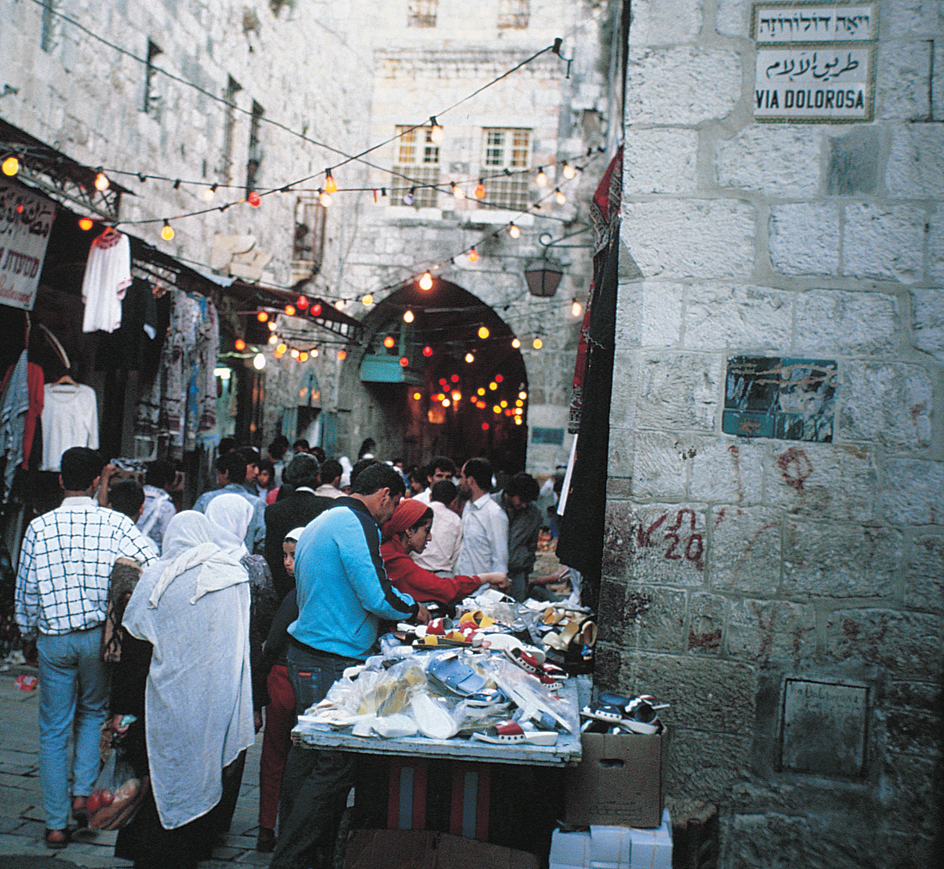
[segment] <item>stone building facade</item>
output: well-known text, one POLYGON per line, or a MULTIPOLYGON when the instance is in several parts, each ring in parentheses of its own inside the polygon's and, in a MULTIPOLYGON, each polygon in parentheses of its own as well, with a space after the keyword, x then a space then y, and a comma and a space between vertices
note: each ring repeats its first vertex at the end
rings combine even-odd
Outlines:
POLYGON ((944 491, 944 321, 940 315, 944 269, 944 114, 941 45, 944 21, 941 3, 886 1, 854 5, 752 4, 744 0, 693 3, 653 0, 633 3, 626 105, 621 271, 613 395, 598 682, 625 691, 652 691, 671 699, 668 792, 677 823, 716 816, 719 866, 931 866, 940 852, 942 632, 944 561, 941 496, 944 491), (846 65, 853 49, 868 52, 865 116, 840 124, 821 116, 764 118, 759 93, 773 63, 837 51, 846 65), (760 19, 808 17, 815 14, 867 17, 866 43, 764 43, 760 19))

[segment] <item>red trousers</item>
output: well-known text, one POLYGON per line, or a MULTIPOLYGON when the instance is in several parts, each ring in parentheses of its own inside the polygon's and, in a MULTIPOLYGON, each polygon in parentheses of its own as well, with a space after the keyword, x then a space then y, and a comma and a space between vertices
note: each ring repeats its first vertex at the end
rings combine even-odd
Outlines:
POLYGON ((275 829, 284 766, 291 744, 291 733, 296 721, 294 693, 290 683, 286 666, 274 665, 268 675, 267 682, 270 703, 266 708, 265 724, 260 761, 259 826, 271 829, 275 829))

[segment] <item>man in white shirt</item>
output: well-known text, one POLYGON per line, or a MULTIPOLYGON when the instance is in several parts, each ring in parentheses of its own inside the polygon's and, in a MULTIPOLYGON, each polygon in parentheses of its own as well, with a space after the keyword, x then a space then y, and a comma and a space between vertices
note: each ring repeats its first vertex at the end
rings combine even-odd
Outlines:
POLYGON ((453 576, 456 572, 456 565, 462 544, 462 522, 455 509, 458 498, 458 489, 451 480, 440 480, 432 486, 429 505, 433 512, 433 521, 432 530, 426 546, 422 552, 412 552, 411 557, 417 564, 429 571, 444 576, 453 576))
POLYGON ((456 465, 450 458, 443 456, 433 457, 425 470, 428 487, 414 497, 422 503, 430 504, 432 487, 441 480, 453 480, 456 474, 456 465))
POLYGON ((504 510, 489 496, 492 486, 493 471, 490 462, 483 458, 472 458, 464 464, 460 473, 459 490, 467 499, 462 516, 463 541, 455 572, 462 575, 469 575, 493 572, 507 573, 508 551, 508 517, 504 510))
POLYGON ((39 718, 40 740, 40 769, 46 824, 46 846, 62 849, 68 843, 69 783, 72 779, 72 809, 80 821, 85 814, 85 800, 92 788, 99 770, 99 731, 107 713, 109 676, 101 657, 101 641, 112 568, 120 556, 144 566, 156 560, 149 543, 126 515, 96 504, 91 497, 99 483, 104 462, 98 452, 82 446, 66 449, 61 458, 60 484, 65 491, 62 506, 31 520, 21 548, 15 595, 15 618, 25 638, 37 637, 40 685, 39 718), (69 766, 69 741, 74 731, 74 755, 69 766))

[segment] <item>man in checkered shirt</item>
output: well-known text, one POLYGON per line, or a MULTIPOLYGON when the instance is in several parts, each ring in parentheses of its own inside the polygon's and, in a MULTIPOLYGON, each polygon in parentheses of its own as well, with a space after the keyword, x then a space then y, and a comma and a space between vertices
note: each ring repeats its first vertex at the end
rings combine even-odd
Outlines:
POLYGON ((81 446, 66 450, 61 459, 60 484, 65 492, 62 506, 31 521, 21 547, 15 597, 15 618, 25 637, 37 637, 40 690, 39 722, 40 734, 40 770, 49 847, 62 847, 68 842, 69 782, 72 778, 73 811, 80 812, 99 772, 99 729, 106 717, 109 692, 109 674, 101 659, 100 645, 106 610, 110 574, 117 557, 129 558, 144 566, 156 559, 150 546, 128 516, 96 504, 91 497, 97 487, 104 463, 98 452, 81 446), (69 739, 74 730, 75 745, 71 772, 69 768, 69 739))

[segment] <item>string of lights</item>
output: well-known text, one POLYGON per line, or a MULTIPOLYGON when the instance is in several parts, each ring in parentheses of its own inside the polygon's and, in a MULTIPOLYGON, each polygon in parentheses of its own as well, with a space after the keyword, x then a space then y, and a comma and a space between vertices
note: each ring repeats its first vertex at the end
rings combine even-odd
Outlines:
MULTIPOLYGON (((193 89, 202 95, 224 106, 228 109, 250 117, 255 121, 272 126, 305 142, 335 154, 342 158, 335 168, 356 161, 369 167, 395 175, 399 174, 362 159, 369 154, 405 135, 427 125, 425 121, 408 128, 395 136, 373 145, 353 156, 336 147, 314 139, 266 115, 259 116, 189 80, 164 69, 101 36, 44 0, 31 0, 34 4, 41 7, 44 15, 49 14, 62 20, 77 28, 91 38, 120 54, 141 64, 149 70, 166 77, 177 83, 193 89)), ((558 38, 552 45, 544 47, 453 105, 439 111, 437 115, 444 115, 548 52, 552 52, 564 60, 560 52, 563 39, 558 38)), ((258 196, 287 191, 294 185, 325 175, 327 179, 331 177, 332 168, 328 168, 322 173, 315 173, 284 187, 273 188, 258 196)), ((428 119, 434 129, 442 130, 434 115, 428 119)), ((240 204, 248 200, 243 199, 218 208, 224 210, 233 204, 240 204)), ((211 208, 180 217, 210 213, 211 208)), ((181 181, 175 178, 175 184, 179 187, 181 181)))

